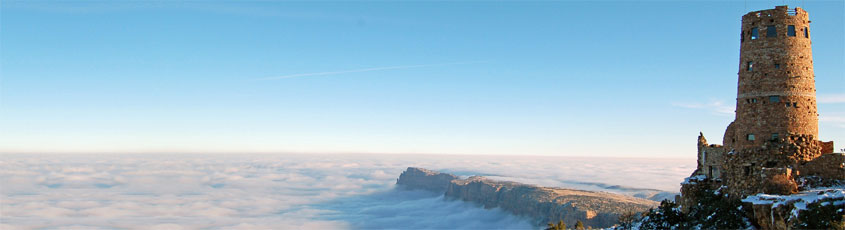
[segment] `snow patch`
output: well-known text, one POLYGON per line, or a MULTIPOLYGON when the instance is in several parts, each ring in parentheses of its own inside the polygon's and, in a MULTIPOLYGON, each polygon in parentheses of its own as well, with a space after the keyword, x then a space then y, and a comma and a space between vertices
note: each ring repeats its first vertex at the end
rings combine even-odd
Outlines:
POLYGON ((823 200, 836 200, 833 204, 845 203, 845 187, 835 187, 831 188, 818 188, 805 191, 797 194, 787 195, 760 194, 749 196, 741 201, 746 202, 756 205, 771 205, 773 209, 783 205, 792 205, 793 208, 791 213, 793 217, 797 217, 799 212, 807 209, 807 204, 814 203, 823 200))

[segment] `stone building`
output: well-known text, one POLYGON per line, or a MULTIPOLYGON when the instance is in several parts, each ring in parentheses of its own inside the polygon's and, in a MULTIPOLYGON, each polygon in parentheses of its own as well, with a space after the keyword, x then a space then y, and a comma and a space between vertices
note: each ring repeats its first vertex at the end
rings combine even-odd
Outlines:
POLYGON ((708 145, 707 141, 701 132, 698 139, 698 165, 697 169, 701 171, 698 175, 702 175, 707 178, 711 178, 715 180, 721 180, 721 176, 722 162, 724 162, 725 150, 724 146, 713 144, 708 145))
POLYGON ((726 128, 722 145, 708 144, 702 133, 698 138, 698 167, 682 186, 681 206, 694 201, 690 191, 703 188, 716 189, 721 188, 732 196, 741 197, 758 193, 784 193, 784 190, 772 191, 774 180, 782 180, 795 184, 796 178, 811 176, 822 179, 845 180, 845 155, 833 152, 833 142, 821 142, 818 137, 818 120, 811 44, 810 23, 808 13, 802 9, 779 6, 772 9, 751 12, 743 16, 740 34, 740 56, 735 120, 726 128))

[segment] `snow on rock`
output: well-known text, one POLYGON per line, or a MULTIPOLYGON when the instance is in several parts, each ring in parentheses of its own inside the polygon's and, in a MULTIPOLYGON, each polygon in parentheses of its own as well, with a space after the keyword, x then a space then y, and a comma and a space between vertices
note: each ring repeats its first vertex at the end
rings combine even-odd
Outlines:
POLYGON ((683 182, 680 184, 695 184, 699 181, 701 181, 706 179, 708 178, 704 175, 695 175, 697 176, 693 176, 685 178, 683 182))
POLYGON ((841 187, 817 188, 801 192, 797 194, 787 195, 780 195, 764 194, 762 193, 747 197, 741 201, 757 205, 771 205, 772 208, 776 208, 783 205, 793 205, 792 215, 793 217, 797 216, 799 211, 806 210, 807 204, 814 203, 823 200, 837 200, 835 204, 839 204, 841 202, 845 202, 845 186, 841 187))

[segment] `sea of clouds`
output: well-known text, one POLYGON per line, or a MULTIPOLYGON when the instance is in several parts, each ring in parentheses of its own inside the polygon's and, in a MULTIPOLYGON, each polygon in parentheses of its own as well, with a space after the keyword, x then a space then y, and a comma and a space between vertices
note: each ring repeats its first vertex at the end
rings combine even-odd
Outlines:
POLYGON ((308 229, 378 229, 387 228, 410 229, 531 229, 529 221, 497 209, 487 210, 468 202, 445 200, 442 195, 423 191, 409 191, 395 188, 396 177, 409 166, 422 167, 466 176, 476 175, 540 185, 626 193, 639 188, 677 192, 680 182, 695 169, 695 159, 651 159, 501 156, 390 155, 320 154, 228 154, 224 155, 174 154, 127 155, 123 154, 89 155, 0 155, 0 229, 308 229))

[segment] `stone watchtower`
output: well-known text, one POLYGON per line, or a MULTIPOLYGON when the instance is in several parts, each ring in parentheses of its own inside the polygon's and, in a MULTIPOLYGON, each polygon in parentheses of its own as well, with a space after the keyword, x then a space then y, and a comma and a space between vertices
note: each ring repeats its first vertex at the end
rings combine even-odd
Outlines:
POLYGON ((799 7, 791 9, 786 6, 778 6, 773 9, 750 12, 742 17, 736 111, 736 118, 726 129, 722 145, 708 144, 702 133, 698 139, 698 168, 682 186, 683 202, 695 202, 695 198, 689 197, 690 192, 704 187, 713 189, 726 186, 725 192, 738 197, 759 193, 795 193, 795 178, 813 176, 825 179, 845 180, 845 155, 833 153, 833 142, 821 142, 818 137, 818 118, 812 56, 808 13, 799 7))
POLYGON ((778 6, 774 9, 751 12, 742 17, 741 45, 735 120, 726 131, 723 144, 729 149, 740 151, 747 148, 758 147, 769 141, 795 135, 803 135, 816 141, 818 136, 818 117, 815 93, 815 84, 808 14, 801 8, 788 9, 787 6, 778 6))

